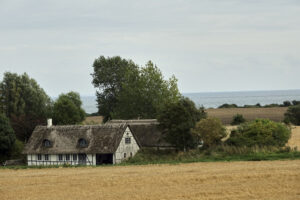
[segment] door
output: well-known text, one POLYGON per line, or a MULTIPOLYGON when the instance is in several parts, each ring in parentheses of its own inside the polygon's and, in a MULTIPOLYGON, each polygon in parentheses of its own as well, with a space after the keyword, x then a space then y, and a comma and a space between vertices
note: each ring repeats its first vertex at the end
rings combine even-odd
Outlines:
POLYGON ((113 154, 96 154, 96 165, 107 164, 113 164, 113 154))
POLYGON ((78 154, 78 164, 81 165, 86 165, 86 154, 78 154))

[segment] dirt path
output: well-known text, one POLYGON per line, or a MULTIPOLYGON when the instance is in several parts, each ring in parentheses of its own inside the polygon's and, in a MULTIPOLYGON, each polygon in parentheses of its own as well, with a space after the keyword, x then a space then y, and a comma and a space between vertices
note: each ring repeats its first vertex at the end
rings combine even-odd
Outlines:
POLYGON ((12 199, 85 199, 93 200, 98 199, 128 200, 137 199, 173 199, 257 199, 300 199, 300 160, 294 161, 245 162, 228 162, 200 163, 173 165, 158 165, 115 167, 81 168, 38 169, 16 170, 12 170, 4 169, 0 170, 0 194, 1 200, 12 199))

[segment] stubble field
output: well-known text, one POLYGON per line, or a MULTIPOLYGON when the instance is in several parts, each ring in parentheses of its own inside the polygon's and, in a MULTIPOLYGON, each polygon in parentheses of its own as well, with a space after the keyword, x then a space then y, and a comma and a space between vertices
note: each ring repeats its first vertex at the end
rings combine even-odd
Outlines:
POLYGON ((157 200, 158 199, 228 199, 232 200, 237 199, 300 199, 300 160, 292 161, 246 162, 228 162, 200 163, 173 165, 120 166, 114 167, 78 168, 36 169, 18 170, 12 170, 6 169, 0 170, 0 196, 2 200, 15 199, 73 199, 87 199, 91 200, 98 199, 126 200, 139 199, 157 200))
POLYGON ((232 121, 233 116, 237 114, 242 114, 245 119, 248 120, 253 120, 257 118, 266 118, 275 121, 279 122, 283 121, 284 117, 284 113, 286 112, 287 108, 285 107, 273 107, 269 108, 227 108, 211 109, 207 109, 206 111, 209 117, 215 117, 221 119, 222 123, 225 124, 230 124, 232 121))

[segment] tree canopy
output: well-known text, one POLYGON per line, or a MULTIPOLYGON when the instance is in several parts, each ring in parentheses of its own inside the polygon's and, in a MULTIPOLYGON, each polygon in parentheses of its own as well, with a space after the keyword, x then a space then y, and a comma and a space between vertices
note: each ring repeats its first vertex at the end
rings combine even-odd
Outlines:
POLYGON ((292 106, 290 106, 285 114, 285 119, 284 121, 286 122, 290 122, 294 124, 295 125, 300 125, 300 104, 292 106))
POLYGON ((0 85, 0 112, 4 113, 9 119, 16 134, 19 139, 23 141, 28 139, 36 125, 45 123, 47 117, 51 115, 51 100, 41 87, 37 83, 34 79, 32 79, 25 73, 21 75, 14 73, 6 72, 0 85))
POLYGON ((192 133, 196 135, 196 137, 203 141, 205 147, 208 147, 219 144, 222 141, 220 140, 226 136, 226 131, 223 125, 219 119, 215 118, 206 118, 208 119, 203 119, 196 123, 195 128, 192 129, 192 133))
POLYGON ((54 124, 63 125, 73 124, 77 124, 81 122, 85 119, 85 113, 83 109, 81 107, 82 103, 79 94, 75 92, 70 92, 66 94, 61 94, 59 97, 55 102, 53 108, 53 118, 54 124))
POLYGON ((9 120, 5 115, 0 113, 0 159, 4 156, 8 154, 11 150, 12 149, 16 139, 16 137, 12 128, 9 122, 9 120))
POLYGON ((165 136, 165 139, 179 149, 184 150, 195 147, 198 142, 192 133, 191 130, 199 120, 206 117, 206 113, 205 113, 203 108, 197 109, 193 101, 183 97, 177 102, 170 103, 165 105, 161 112, 158 116, 159 125, 165 136))
POLYGON ((175 102, 179 100, 180 94, 177 85, 177 80, 173 75, 169 80, 165 80, 159 68, 150 61, 147 63, 145 67, 140 67, 130 60, 126 60, 119 57, 106 57, 102 56, 94 61, 93 85, 98 89, 97 94, 97 98, 99 114, 104 116, 104 122, 111 118, 133 119, 134 118, 155 118, 166 102, 175 102))

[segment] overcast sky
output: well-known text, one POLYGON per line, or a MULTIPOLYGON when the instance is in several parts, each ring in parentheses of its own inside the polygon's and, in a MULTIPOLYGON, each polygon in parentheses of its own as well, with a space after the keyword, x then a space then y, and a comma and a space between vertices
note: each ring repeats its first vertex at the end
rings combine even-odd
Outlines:
POLYGON ((93 95, 96 89, 91 85, 92 62, 101 55, 108 56, 119 55, 124 58, 131 59, 139 65, 144 65, 148 60, 152 60, 162 71, 166 78, 174 74, 179 80, 179 88, 181 92, 199 92, 222 91, 299 89, 300 87, 300 0, 294 0, 155 0, 151 1, 135 0, 121 0, 117 1, 109 0, 87 0, 83 1, 69 0, 0 0, 0 70, 1 80, 5 71, 21 73, 26 72, 40 84, 50 96, 56 96, 61 93, 73 90, 78 92, 82 95, 93 95))

